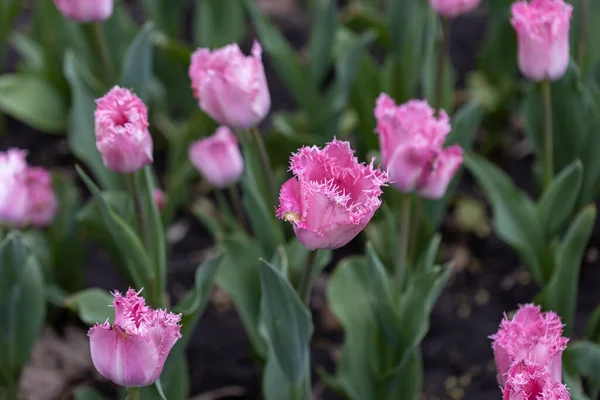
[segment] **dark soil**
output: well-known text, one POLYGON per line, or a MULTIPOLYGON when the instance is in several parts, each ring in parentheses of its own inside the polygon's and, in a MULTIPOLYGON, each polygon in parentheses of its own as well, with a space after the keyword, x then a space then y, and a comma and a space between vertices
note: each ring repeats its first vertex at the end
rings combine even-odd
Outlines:
MULTIPOLYGON (((460 258, 459 265, 432 312, 430 330, 422 345, 425 372, 424 399, 444 399, 495 400, 501 397, 496 383, 493 357, 488 336, 495 332, 504 313, 516 309, 518 305, 532 301, 537 289, 531 277, 510 248, 493 234, 481 238, 456 230, 449 213, 442 229, 444 236, 442 256, 446 260, 460 258)), ((260 372, 251 358, 249 343, 234 309, 223 294, 217 291, 196 330, 187 350, 192 395, 225 388, 230 395, 214 398, 231 399, 260 399, 260 372)), ((30 163, 53 168, 72 175, 75 160, 69 155, 64 136, 44 135, 9 118, 7 124, 9 134, 0 138, 0 151, 13 146, 28 149, 30 163)), ((212 242, 204 228, 190 215, 182 214, 175 222, 187 230, 185 237, 174 246, 170 263, 169 290, 175 302, 191 285, 195 269, 205 250, 210 249, 212 242)), ((343 335, 322 305, 326 276, 315 289, 311 302, 315 326, 312 354, 313 364, 323 366, 331 372, 334 368, 333 358, 343 342, 343 335)), ((600 230, 597 224, 581 273, 575 336, 583 335, 586 321, 592 310, 600 301, 600 294, 594 282, 600 282, 600 269, 597 255, 600 244, 600 230)), ((452 58, 461 78, 459 84, 463 82, 465 73, 472 68, 477 44, 472 38, 482 37, 483 21, 478 16, 463 19, 453 27, 452 58)), ((88 286, 109 289, 126 289, 126 284, 118 275, 106 254, 93 243, 88 246, 86 269, 88 286)), ((515 160, 508 154, 499 154, 494 161, 502 166, 522 188, 531 191, 531 159, 515 160)), ((266 66, 274 104, 290 107, 290 98, 276 82, 272 68, 266 66)), ((285 34, 297 44, 305 40, 305 24, 300 23, 293 25, 283 24, 285 34)), ((114 395, 113 386, 98 379, 97 375, 90 373, 88 377, 77 381, 93 385, 108 395, 114 395)), ((469 177, 465 175, 459 193, 483 199, 482 194, 469 177)), ((313 386, 320 399, 336 399, 334 395, 325 390, 321 382, 315 377, 313 386)), ((336 253, 336 259, 353 251, 351 246, 336 253)))

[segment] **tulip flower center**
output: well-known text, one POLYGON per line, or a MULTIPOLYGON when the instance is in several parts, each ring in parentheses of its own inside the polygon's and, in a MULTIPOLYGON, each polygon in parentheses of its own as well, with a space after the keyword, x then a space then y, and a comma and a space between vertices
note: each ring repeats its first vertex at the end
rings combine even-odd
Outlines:
POLYGON ((292 223, 296 223, 300 221, 300 216, 298 213, 294 212, 285 212, 283 215, 283 219, 288 222, 292 223))

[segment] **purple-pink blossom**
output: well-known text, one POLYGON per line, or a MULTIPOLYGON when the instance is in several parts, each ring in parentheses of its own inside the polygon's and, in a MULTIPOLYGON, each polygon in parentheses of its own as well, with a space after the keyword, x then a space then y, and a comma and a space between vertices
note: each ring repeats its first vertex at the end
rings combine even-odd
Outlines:
POLYGON ((442 148, 447 136, 451 130, 449 116, 442 110, 435 117, 435 112, 426 101, 418 100, 412 100, 398 107, 392 98, 383 93, 379 97, 374 111, 377 122, 377 132, 379 136, 382 163, 388 170, 391 185, 401 192, 409 193, 413 191, 426 198, 441 198, 445 193, 448 185, 463 161, 463 152, 459 145, 442 148))
POLYGON ((70 19, 77 22, 97 22, 106 20, 112 15, 113 9, 113 0, 53 0, 60 12, 70 19))
POLYGON ((565 385, 553 379, 549 374, 546 368, 540 365, 533 364, 522 360, 514 364, 510 369, 507 374, 506 384, 503 390, 502 400, 569 400, 570 396, 565 385))
POLYGON ((238 145, 237 139, 230 129, 224 126, 220 126, 213 135, 195 142, 190 145, 189 152, 190 161, 204 178, 213 185, 220 188, 224 188, 238 181, 242 174, 244 169, 244 161, 238 145))
POLYGON ((124 386, 134 387, 149 386, 159 378, 168 354, 177 341, 181 336, 179 323, 182 316, 158 309, 153 309, 145 304, 145 299, 138 294, 134 289, 129 289, 124 297, 118 291, 114 292, 113 306, 115 310, 115 320, 112 325, 107 321, 90 328, 88 332, 92 360, 95 367, 103 376, 117 384, 124 386))
POLYGON ((147 109, 142 100, 129 90, 115 86, 105 96, 96 100, 95 123, 96 144, 106 168, 123 174, 132 173, 153 162, 153 145, 152 138, 148 130, 148 120, 147 109))
POLYGON ((475 10, 482 0, 429 0, 430 7, 438 14, 444 17, 453 18, 459 15, 469 13, 475 10))
POLYGON ((569 63, 569 37, 570 23, 573 7, 562 0, 533 0, 529 2, 520 0, 512 5, 511 9, 512 15, 511 22, 516 31, 518 40, 518 64, 523 75, 534 81, 557 80, 565 74, 569 63))
POLYGON ((206 48, 199 48, 193 53, 189 70, 192 88, 202 110, 219 123, 234 128, 248 128, 256 125, 265 118, 270 108, 271 101, 261 56, 262 52, 260 44, 255 40, 250 56, 245 56, 236 43, 211 51, 206 48))
POLYGON ((349 142, 334 139, 322 149, 315 146, 302 148, 291 157, 291 170, 295 175, 281 187, 277 217, 292 223, 297 238, 309 250, 324 248, 334 249, 344 246, 363 230, 381 204, 382 187, 388 182, 387 174, 371 164, 359 163, 349 142))

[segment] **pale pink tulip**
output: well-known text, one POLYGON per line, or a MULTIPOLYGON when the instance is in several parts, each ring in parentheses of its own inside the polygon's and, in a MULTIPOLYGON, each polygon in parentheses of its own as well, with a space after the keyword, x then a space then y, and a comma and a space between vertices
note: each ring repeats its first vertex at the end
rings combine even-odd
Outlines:
POLYGON ((191 162, 203 177, 213 185, 220 188, 224 188, 238 181, 242 174, 244 169, 244 162, 238 144, 236 136, 226 126, 220 126, 212 136, 197 141, 191 144, 189 150, 189 157, 191 162))
POLYGON ((570 400, 570 395, 565 386, 558 381, 553 380, 550 376, 546 368, 540 365, 532 364, 525 361, 518 361, 510 369, 507 375, 506 385, 503 390, 502 400, 570 400))
POLYGON ((511 8, 512 16, 511 22, 516 31, 518 40, 518 64, 523 75, 534 81, 557 80, 565 74, 569 63, 569 35, 570 23, 573 7, 562 0, 532 0, 531 2, 519 1, 513 4, 511 8))
POLYGON ((129 289, 124 297, 118 292, 114 293, 113 307, 115 308, 115 322, 111 325, 108 321, 94 326, 88 332, 92 361, 97 370, 106 378, 119 385, 133 387, 138 387, 151 385, 159 378, 169 352, 181 336, 179 323, 181 318, 181 314, 177 315, 160 309, 156 310, 146 306, 145 301, 135 290, 129 289))
POLYGON ((77 22, 98 22, 106 20, 112 15, 113 9, 113 0, 53 0, 60 12, 70 19, 77 22))
POLYGON ((497 333, 491 336, 493 340, 493 348, 496 362, 498 383, 502 386, 506 383, 508 371, 514 363, 523 360, 531 364, 540 365, 546 368, 551 379, 557 382, 561 382, 562 374, 562 353, 566 346, 569 339, 562 337, 563 326, 558 315, 552 312, 542 313, 540 307, 530 304, 521 306, 511 321, 505 316, 497 333))
POLYGON ((309 250, 321 248, 335 249, 344 246, 363 230, 381 204, 380 196, 382 192, 381 187, 388 182, 387 174, 371 164, 359 163, 352 150, 349 142, 334 140, 321 149, 315 146, 302 148, 291 157, 291 170, 295 175, 282 186, 279 197, 280 204, 277 213, 278 218, 291 222, 298 240, 309 250))
POLYGON ((474 11, 478 6, 482 0, 429 0, 430 7, 438 14, 444 17, 451 18, 474 11))
POLYGON ((52 178, 48 170, 38 167, 28 169, 25 177, 25 181, 28 189, 28 200, 29 204, 28 211, 28 220, 31 224, 39 227, 43 227, 49 225, 56 215, 58 208, 58 202, 53 189, 52 178))
POLYGON ((417 100, 412 100, 400 106, 396 106, 395 102, 387 94, 380 94, 374 111, 377 121, 377 132, 379 136, 382 162, 388 170, 391 185, 400 191, 405 193, 416 192, 420 195, 427 198, 441 198, 445 193, 448 185, 463 161, 463 152, 459 145, 454 145, 447 148, 442 147, 451 129, 448 115, 441 109, 437 118, 434 116, 435 112, 425 101, 417 100))
POLYGON ((148 122, 147 109, 143 102, 129 90, 115 86, 103 97, 96 100, 95 122, 96 144, 106 168, 123 174, 132 173, 153 162, 153 147, 152 138, 148 130, 148 122))
POLYGON ((199 48, 193 53, 189 70, 189 76, 192 82, 192 88, 202 110, 219 123, 234 128, 246 128, 254 126, 264 119, 270 108, 271 101, 261 57, 262 50, 260 44, 255 40, 250 56, 246 56, 242 53, 237 44, 232 44, 217 50, 211 51, 205 48, 199 48))

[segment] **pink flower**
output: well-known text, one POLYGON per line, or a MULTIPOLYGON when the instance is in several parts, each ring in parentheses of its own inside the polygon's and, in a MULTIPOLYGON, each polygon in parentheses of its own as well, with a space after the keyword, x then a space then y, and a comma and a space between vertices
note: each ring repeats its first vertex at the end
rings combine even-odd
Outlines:
POLYGON ((211 51, 205 48, 199 48, 193 53, 189 70, 189 76, 192 82, 192 88, 202 110, 219 123, 234 128, 247 128, 256 125, 264 119, 270 108, 270 96, 261 57, 262 50, 260 44, 255 40, 252 50, 252 55, 247 57, 242 53, 237 44, 232 44, 220 49, 211 51))
POLYGON ((103 97, 96 100, 95 122, 96 144, 106 168, 123 174, 132 173, 153 162, 152 152, 153 148, 152 138, 148 130, 148 124, 147 108, 141 100, 129 90, 115 86, 103 97))
POLYGON ((291 170, 295 175, 282 186, 279 197, 280 204, 277 213, 277 217, 292 223, 297 238, 309 250, 324 248, 334 249, 344 246, 363 230, 381 204, 380 196, 382 192, 381 187, 388 182, 387 174, 370 164, 359 163, 350 147, 350 143, 334 139, 322 149, 315 146, 302 148, 291 157, 291 170))
POLYGON ((95 367, 102 375, 115 383, 123 386, 138 387, 151 385, 159 378, 168 354, 177 341, 181 336, 179 323, 182 316, 161 310, 156 310, 146 306, 144 298, 139 296, 139 292, 129 289, 124 297, 115 290, 113 304, 115 311, 115 321, 111 326, 108 321, 94 326, 89 331, 91 357, 95 367))
POLYGON ((197 141, 191 144, 189 150, 189 157, 191 162, 203 177, 213 185, 220 188, 226 187, 238 181, 244 169, 244 162, 237 141, 236 136, 226 126, 220 126, 212 136, 197 141))
POLYGON ((388 170, 391 185, 401 192, 409 193, 415 191, 425 198, 441 198, 445 193, 448 185, 463 161, 463 152, 459 145, 454 145, 444 149, 443 144, 451 129, 448 115, 441 109, 437 118, 434 115, 435 111, 424 101, 412 100, 398 107, 387 94, 380 94, 374 111, 377 121, 377 133, 379 134, 382 162, 388 170))
POLYGON ((504 387, 502 400, 569 400, 570 396, 565 386, 558 381, 553 380, 548 373, 547 369, 540 365, 532 364, 525 361, 518 361, 509 370, 505 388, 504 387))
POLYGON ((0 152, 0 224, 18 227, 23 227, 29 224, 42 227, 51 223, 57 211, 58 206, 52 185, 51 175, 45 170, 38 167, 29 167, 26 161, 26 152, 18 149, 11 149, 6 152, 0 152))
POLYGON ((561 78, 566 72, 569 62, 569 37, 570 21, 573 7, 562 0, 532 0, 531 2, 519 1, 513 4, 511 8, 512 16, 511 22, 517 33, 518 43, 518 59, 519 67, 523 75, 534 81, 553 80, 561 78))
POLYGON ((562 337, 563 326, 558 315, 552 312, 542 313, 539 306, 528 304, 520 306, 513 319, 504 318, 497 333, 491 336, 493 340, 493 347, 498 374, 497 378, 500 385, 504 386, 507 380, 507 374, 512 365, 520 360, 524 360, 528 363, 544 366, 548 371, 550 378, 557 382, 561 382, 562 374, 562 353, 569 339, 562 337))
POLYGON ((438 14, 444 17, 453 18, 459 15, 469 13, 475 10, 479 4, 480 4, 481 0, 429 0, 430 7, 438 14))
POLYGON ((113 0, 54 0, 54 3, 61 13, 71 20, 79 22, 97 22, 106 20, 112 15, 113 9, 113 0))
POLYGON ((153 197, 158 209, 161 210, 163 209, 166 203, 166 198, 164 193, 161 189, 157 188, 153 188, 153 197))

